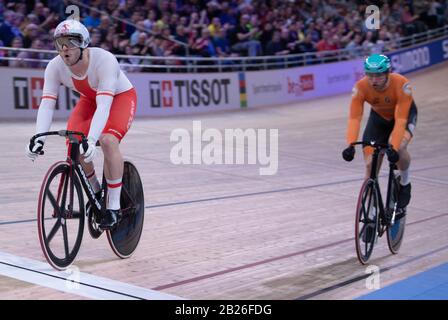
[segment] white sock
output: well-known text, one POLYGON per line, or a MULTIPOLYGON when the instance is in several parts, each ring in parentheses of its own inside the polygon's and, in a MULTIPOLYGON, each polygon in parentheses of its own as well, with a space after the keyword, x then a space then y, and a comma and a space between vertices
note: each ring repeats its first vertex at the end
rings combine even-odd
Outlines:
POLYGON ((400 184, 403 186, 407 185, 410 181, 409 176, 409 169, 403 171, 401 170, 399 170, 400 175, 401 179, 400 180, 400 184))
POLYGON ((88 180, 89 181, 93 189, 94 193, 96 193, 100 191, 101 187, 98 179, 95 173, 95 171, 94 169, 91 173, 87 174, 86 173, 88 180))
POLYGON ((107 183, 108 190, 107 191, 108 195, 107 202, 107 209, 118 210, 120 209, 120 199, 122 184, 122 179, 120 178, 121 179, 110 180, 106 179, 107 183))

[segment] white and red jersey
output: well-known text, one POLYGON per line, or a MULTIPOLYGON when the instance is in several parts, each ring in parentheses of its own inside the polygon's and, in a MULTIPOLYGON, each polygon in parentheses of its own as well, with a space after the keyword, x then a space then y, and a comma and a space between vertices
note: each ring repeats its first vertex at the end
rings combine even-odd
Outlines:
POLYGON ((50 61, 47 66, 45 72, 43 93, 36 124, 36 133, 46 132, 50 129, 59 88, 61 84, 78 92, 81 94, 81 99, 87 99, 96 105, 96 110, 93 116, 88 136, 97 141, 106 125, 109 115, 114 96, 133 89, 133 86, 121 69, 115 56, 106 50, 99 48, 92 47, 87 49, 89 50, 89 64, 86 73, 81 77, 72 73, 70 69, 64 62, 60 55, 57 56, 50 61))
POLYGON ((103 49, 93 47, 89 49, 89 65, 86 73, 83 77, 79 77, 72 73, 68 66, 64 62, 62 58, 58 55, 49 62, 45 71, 45 79, 42 98, 56 99, 58 94, 60 84, 76 91, 87 98, 95 100, 97 95, 115 95, 126 91, 132 88, 133 86, 120 68, 118 62, 113 54, 103 49))

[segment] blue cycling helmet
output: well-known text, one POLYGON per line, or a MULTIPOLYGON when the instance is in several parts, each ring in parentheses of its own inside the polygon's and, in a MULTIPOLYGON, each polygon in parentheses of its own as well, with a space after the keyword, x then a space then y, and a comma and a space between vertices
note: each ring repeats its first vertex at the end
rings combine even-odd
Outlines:
POLYGON ((391 67, 391 62, 389 58, 385 55, 379 54, 373 54, 366 58, 364 64, 364 69, 365 73, 385 73, 390 71, 391 67))

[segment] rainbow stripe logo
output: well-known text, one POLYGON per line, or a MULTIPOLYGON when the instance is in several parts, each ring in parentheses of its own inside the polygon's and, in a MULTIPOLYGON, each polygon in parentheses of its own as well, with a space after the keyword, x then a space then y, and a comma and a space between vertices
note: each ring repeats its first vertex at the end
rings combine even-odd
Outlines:
POLYGON ((240 107, 242 108, 246 108, 247 106, 247 100, 246 87, 245 74, 244 72, 240 72, 239 75, 239 82, 240 100, 240 107))

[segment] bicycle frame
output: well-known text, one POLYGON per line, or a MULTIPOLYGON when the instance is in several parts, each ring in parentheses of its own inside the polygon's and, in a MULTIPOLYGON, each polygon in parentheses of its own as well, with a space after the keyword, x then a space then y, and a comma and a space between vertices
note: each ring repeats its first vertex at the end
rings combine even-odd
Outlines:
MULTIPOLYGON (((80 162, 79 161, 79 141, 73 136, 69 134, 69 142, 70 144, 69 155, 66 160, 71 164, 71 168, 74 168, 80 179, 83 188, 90 202, 94 204, 94 207, 97 212, 102 212, 103 206, 96 198, 94 191, 80 162)), ((73 170, 69 173, 71 174, 71 178, 73 178, 73 170)), ((71 183, 74 183, 73 179, 71 179, 71 183)))
MULTIPOLYGON (((378 180, 378 176, 377 172, 379 160, 380 152, 380 148, 375 148, 372 157, 372 166, 371 170, 370 177, 374 182, 378 195, 379 204, 380 212, 380 217, 384 218, 386 216, 385 212, 388 208, 385 207, 382 197, 381 191, 378 180)), ((386 200, 386 204, 389 204, 392 196, 392 185, 394 177, 394 171, 397 168, 395 163, 389 163, 389 171, 387 187, 386 200)), ((396 209, 395 207, 392 213, 392 217, 390 223, 393 224, 395 219, 396 209)))

